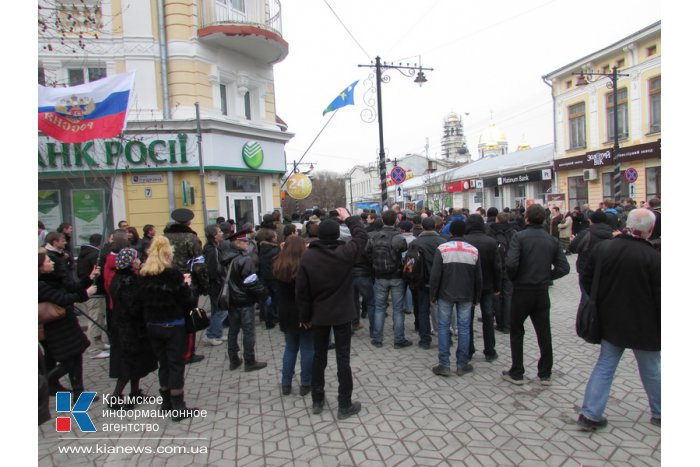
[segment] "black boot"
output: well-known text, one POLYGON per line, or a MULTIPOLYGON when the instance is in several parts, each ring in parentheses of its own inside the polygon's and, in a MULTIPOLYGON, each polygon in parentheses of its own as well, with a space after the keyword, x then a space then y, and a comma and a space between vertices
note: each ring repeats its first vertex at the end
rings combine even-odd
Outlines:
POLYGON ((170 394, 170 398, 172 405, 172 410, 171 419, 178 422, 186 418, 190 418, 192 411, 199 410, 196 408, 188 408, 184 401, 184 394, 174 395, 170 394))
POLYGON ((159 392, 161 396, 163 401, 160 407, 161 412, 162 411, 167 411, 172 409, 172 405, 171 398, 169 390, 165 390, 159 389, 159 392))

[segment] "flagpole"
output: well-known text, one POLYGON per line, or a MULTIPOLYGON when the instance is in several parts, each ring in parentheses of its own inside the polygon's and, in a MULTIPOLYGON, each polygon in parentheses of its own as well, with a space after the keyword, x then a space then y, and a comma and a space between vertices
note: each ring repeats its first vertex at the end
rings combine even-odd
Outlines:
POLYGON ((331 116, 325 124, 318 133, 314 139, 310 144, 301 157, 297 162, 295 161, 294 167, 289 175, 285 178, 280 187, 281 191, 282 189, 291 175, 295 172, 296 166, 298 166, 321 134, 336 114, 337 110, 334 110, 331 116))

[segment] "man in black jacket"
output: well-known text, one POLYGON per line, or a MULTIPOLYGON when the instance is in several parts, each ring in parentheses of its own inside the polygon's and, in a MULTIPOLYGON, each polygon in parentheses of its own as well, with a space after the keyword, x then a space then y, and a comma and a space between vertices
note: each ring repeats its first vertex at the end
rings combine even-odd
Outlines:
POLYGON ((430 294, 429 285, 430 273, 434 259, 438 246, 447 241, 435 229, 435 222, 433 217, 426 217, 421 222, 423 231, 418 236, 409 246, 409 250, 417 249, 423 257, 424 267, 423 286, 415 288, 413 300, 418 305, 419 341, 419 346, 424 349, 429 349, 431 344, 430 303, 430 294))
POLYGON ((601 241, 608 240, 613 238, 613 232, 612 227, 608 224, 606 215, 601 211, 597 211, 591 214, 590 219, 591 224, 590 227, 574 238, 570 245, 570 250, 574 253, 578 254, 576 262, 576 270, 579 275, 579 284, 581 292, 580 304, 585 303, 588 299, 588 295, 583 285, 582 275, 593 247, 601 241))
POLYGON ((633 209, 628 216, 626 226, 621 235, 609 241, 600 242, 592 252, 583 272, 582 279, 585 290, 590 294, 597 284, 595 299, 601 330, 601 351, 586 388, 578 425, 590 431, 605 427, 608 423, 603 415, 616 369, 625 349, 632 349, 636 358, 641 379, 648 398, 651 414, 651 424, 661 426, 661 373, 660 360, 661 338, 661 255, 647 240, 653 231, 655 219, 653 213, 645 209, 633 209))
POLYGON ((228 268, 232 261, 232 267, 229 282, 229 312, 228 353, 230 362, 229 369, 234 370, 241 366, 245 362, 244 372, 261 370, 267 366, 266 362, 257 361, 255 357, 255 303, 267 295, 267 291, 257 276, 255 263, 247 252, 249 242, 251 241, 245 230, 235 233, 232 243, 232 249, 226 254, 222 254, 222 265, 228 268), (243 362, 239 356, 238 333, 242 330, 243 336, 243 362))
POLYGON ((510 331, 510 318, 513 289, 512 283, 506 272, 505 265, 505 261, 510 243, 516 232, 513 226, 510 222, 510 213, 502 212, 496 216, 496 223, 492 224, 490 230, 489 234, 497 243, 497 249, 500 260, 501 279, 500 288, 500 294, 494 297, 495 301, 495 306, 496 330, 508 334, 510 331))
POLYGON ((361 402, 352 401, 353 381, 350 358, 352 328, 351 323, 355 313, 354 303, 351 299, 353 291, 352 269, 358 255, 364 250, 367 242, 367 234, 358 216, 352 216, 343 208, 337 208, 339 220, 344 221, 351 232, 351 240, 346 243, 339 241, 340 229, 338 222, 329 219, 322 221, 319 227, 319 240, 309 244, 308 250, 302 257, 300 266, 296 279, 296 295, 300 316, 300 321, 304 327, 312 327, 314 338, 314 357, 312 375, 312 388, 313 414, 320 414, 324 408, 325 389, 325 371, 327 364, 327 355, 331 329, 335 337, 338 383, 338 418, 343 419, 358 413, 361 408, 361 402))
MULTIPOLYGON (((484 344, 484 354, 487 362, 491 362, 499 358, 495 348, 494 313, 494 297, 500 294, 501 278, 501 265, 497 250, 497 242, 486 234, 484 221, 482 216, 477 214, 471 214, 467 220, 465 241, 478 249, 483 278, 480 304, 484 344)), ((473 340, 473 329, 474 309, 472 309, 471 318, 469 360, 475 352, 475 348, 473 340)))
POLYGON ((538 375, 541 385, 551 385, 551 373, 553 362, 551 332, 549 315, 550 303, 548 288, 555 280, 569 273, 570 268, 563 251, 559 247, 559 240, 544 230, 545 210, 541 205, 535 204, 528 207, 525 214, 526 225, 524 229, 516 234, 510 245, 506 260, 506 270, 513 283, 513 303, 517 305, 511 309, 511 325, 510 338, 512 361, 511 369, 502 371, 503 379, 517 385, 524 384, 523 348, 524 322, 529 316, 534 326, 540 351, 540 358, 538 364, 538 375))

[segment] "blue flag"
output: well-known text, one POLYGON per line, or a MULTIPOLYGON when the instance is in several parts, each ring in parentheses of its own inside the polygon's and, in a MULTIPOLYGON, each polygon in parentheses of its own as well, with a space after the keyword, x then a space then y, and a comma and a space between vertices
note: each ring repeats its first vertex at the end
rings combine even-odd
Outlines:
POLYGON ((342 90, 339 94, 324 111, 323 114, 324 115, 329 112, 336 110, 343 107, 347 105, 354 105, 354 89, 359 80, 357 80, 342 90))

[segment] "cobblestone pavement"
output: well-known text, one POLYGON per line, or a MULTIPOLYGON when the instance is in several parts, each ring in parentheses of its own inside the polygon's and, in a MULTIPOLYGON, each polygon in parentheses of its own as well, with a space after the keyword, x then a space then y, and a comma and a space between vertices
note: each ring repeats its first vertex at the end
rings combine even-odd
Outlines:
MULTIPOLYGON (((555 361, 551 387, 542 387, 536 379, 536 361, 539 354, 532 324, 526 324, 525 349, 526 384, 518 387, 502 380, 499 373, 510 366, 509 336, 496 332, 498 360, 488 364, 482 355, 483 341, 479 323, 475 320, 476 354, 472 362, 476 371, 465 376, 437 377, 430 370, 437 361, 437 338, 429 351, 416 346, 398 350, 387 344, 379 350, 370 345, 367 326, 353 335, 351 362, 355 383, 354 398, 362 402, 361 414, 342 421, 337 419, 337 382, 333 352, 329 352, 326 407, 322 415, 312 415, 310 394, 301 398, 296 377, 291 396, 282 396, 279 385, 284 338, 278 328, 269 331, 257 325, 257 358, 268 362, 268 368, 255 372, 229 371, 225 345, 213 347, 200 344, 198 349, 207 359, 186 368, 186 400, 189 405, 208 410, 207 417, 175 423, 168 419, 144 418, 133 420, 103 417, 101 399, 92 404, 89 413, 99 430, 95 433, 82 433, 74 427, 72 433, 56 433, 53 420, 39 428, 39 465, 152 466, 217 465, 373 466, 456 465, 660 465, 661 453, 660 429, 651 425, 647 401, 632 352, 625 352, 618 369, 607 409, 609 428, 595 434, 579 431, 575 422, 587 381, 600 348, 585 343, 575 335, 574 322, 579 293, 574 265, 575 255, 570 257, 572 273, 556 282, 550 293, 552 302, 551 317, 555 361), (103 423, 158 423, 158 432, 103 432, 103 423), (58 452, 65 447, 94 449, 92 454, 58 452), (189 453, 172 453, 179 447, 188 447, 189 453), (127 452, 150 447, 153 453, 127 452), (155 453, 158 448, 169 453, 155 453)), ((110 392, 115 382, 107 377, 107 360, 85 359, 86 387, 101 394, 110 392)), ((150 395, 159 394, 155 374, 143 379, 142 389, 150 395)), ((406 336, 417 344, 418 336, 413 330, 413 318, 406 319, 406 336)), ((385 327, 385 343, 391 344, 391 318, 385 327)), ((55 416, 53 397, 50 408, 55 416)))

